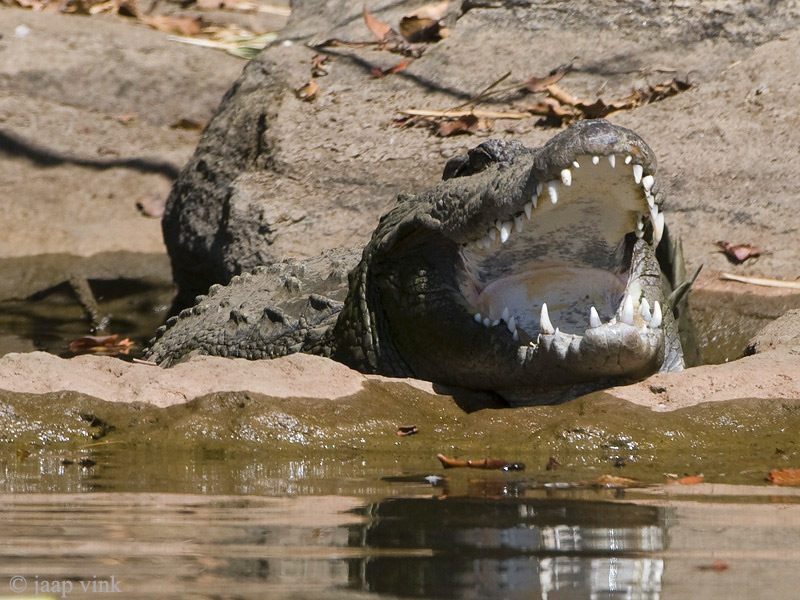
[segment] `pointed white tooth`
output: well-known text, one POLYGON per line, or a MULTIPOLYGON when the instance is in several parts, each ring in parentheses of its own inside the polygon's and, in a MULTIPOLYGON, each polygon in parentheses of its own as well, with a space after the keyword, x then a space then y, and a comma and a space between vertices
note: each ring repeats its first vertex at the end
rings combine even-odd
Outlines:
POLYGON ((649 322, 651 319, 651 313, 649 303, 646 298, 642 298, 639 308, 639 314, 643 317, 645 321, 649 322))
POLYGON ((559 328, 556 328, 554 334, 554 336, 557 341, 561 341, 561 336, 559 328))
POLYGON ((561 180, 566 187, 571 186, 572 178, 571 170, 567 169, 563 169, 560 173, 561 180))
POLYGON ((488 236, 490 239, 490 241, 494 241, 497 237, 497 229, 493 228, 488 231, 488 236))
POLYGON ((522 215, 518 215, 514 217, 514 231, 519 232, 521 232, 523 227, 523 217, 522 215))
POLYGON ((484 317, 483 321, 483 325, 488 328, 489 326, 490 328, 491 323, 490 319, 488 317, 484 317))
POLYGON ((616 159, 614 154, 611 154, 607 156, 609 163, 612 168, 615 168, 616 159))
POLYGON ((491 238, 488 235, 483 237, 483 242, 485 248, 489 248, 491 245, 491 238))
POLYGON ((501 230, 503 223, 500 219, 496 219, 494 225, 498 232, 501 230))
POLYGON ((508 322, 509 318, 509 311, 508 307, 505 307, 503 311, 501 316, 501 320, 508 322))
POLYGON ((538 206, 538 194, 537 197, 533 198, 532 201, 532 206, 535 210, 538 206))
POLYGON ((533 206, 532 207, 532 202, 529 202, 524 204, 523 209, 527 219, 531 219, 531 213, 533 206))
POLYGON ((635 232, 637 239, 642 239, 644 235, 644 231, 642 230, 638 230, 638 228, 635 232))
POLYGON ((474 316, 475 321, 478 323, 482 323, 482 317, 480 313, 476 313, 474 316))
POLYGON ((599 328, 602 324, 596 309, 593 305, 590 309, 589 322, 591 328, 599 328))
POLYGON ((664 213, 661 213, 656 216, 654 223, 654 246, 657 246, 662 238, 665 226, 665 222, 664 213))
POLYGON ((575 167, 573 168, 579 169, 580 167, 580 165, 578 161, 573 159, 572 164, 575 167))
POLYGON ((630 295, 626 295, 623 306, 622 312, 620 316, 622 322, 629 325, 634 325, 633 319, 634 315, 633 304, 633 300, 630 295))
POLYGON ((515 330, 511 333, 513 334, 512 336, 514 341, 519 341, 519 335, 515 328, 515 330))
POLYGON ((647 175, 642 178, 642 185, 646 192, 650 192, 654 184, 654 177, 651 175, 647 175))
POLYGON ((652 315, 652 317, 649 323, 650 327, 655 329, 660 327, 662 322, 662 313, 660 305, 658 301, 655 300, 652 315))
POLYGON ((543 190, 543 185, 540 181, 539 183, 537 183, 536 193, 536 197, 540 196, 543 190))
POLYGON ((637 217, 637 222, 636 226, 638 231, 643 231, 644 227, 644 218, 642 214, 638 212, 637 217))
POLYGON ((499 325, 500 321, 499 319, 492 321, 491 326, 493 327, 499 325))
POLYGON ((550 321, 546 303, 543 303, 541 310, 540 319, 540 325, 542 333, 547 334, 554 334, 554 329, 552 324, 550 321))
POLYGON ((594 166, 598 165, 599 161, 599 156, 592 156, 592 162, 594 166))
POLYGON ((514 316, 511 316, 509 320, 507 322, 507 327, 510 333, 512 333, 512 334, 516 332, 516 325, 514 316))
POLYGON ((652 208, 655 204, 655 200, 651 193, 650 193, 646 191, 645 194, 648 205, 648 206, 652 208))
POLYGON ((502 243, 505 243, 508 239, 510 235, 513 225, 512 221, 506 221, 501 224, 500 231, 500 239, 502 243))
POLYGON ((643 167, 638 164, 634 164, 632 168, 635 183, 637 184, 641 183, 642 179, 643 171, 643 167))
POLYGON ((554 180, 547 183, 548 192, 550 199, 551 203, 555 205, 558 201, 557 188, 557 182, 554 180))
POLYGON ((624 161, 626 165, 631 163, 632 159, 632 157, 631 155, 627 155, 624 161))

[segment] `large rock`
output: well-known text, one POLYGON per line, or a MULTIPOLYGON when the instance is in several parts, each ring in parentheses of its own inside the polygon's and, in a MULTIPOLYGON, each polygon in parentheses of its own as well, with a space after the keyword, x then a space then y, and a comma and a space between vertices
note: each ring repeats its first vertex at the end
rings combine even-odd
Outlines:
MULTIPOLYGON (((466 1, 452 4, 446 20, 452 33, 396 74, 376 80, 371 69, 391 67, 404 58, 371 46, 313 48, 314 44, 332 38, 354 41, 374 40, 363 22, 361 2, 343 0, 324 3, 298 0, 280 40, 252 60, 226 96, 169 197, 163 228, 180 294, 176 306, 183 306, 213 283, 226 283, 233 274, 288 256, 310 256, 330 247, 363 243, 399 191, 413 192, 436 182, 446 159, 489 136, 520 138, 527 146, 539 145, 554 133, 536 126, 536 119, 496 121, 493 129, 471 137, 436 138, 427 127, 398 128, 392 119, 407 108, 446 109, 465 104, 508 72, 506 91, 484 99, 482 108, 519 111, 535 99, 518 91, 524 81, 578 57, 576 70, 561 85, 580 98, 595 99, 600 92, 608 101, 628 94, 631 87, 689 73, 697 87, 676 97, 637 110, 612 114, 614 122, 637 129, 656 151, 664 168, 662 177, 673 199, 667 218, 679 233, 694 233, 687 240, 690 262, 722 266, 723 259, 712 253, 713 241, 745 235, 752 243, 768 242, 777 249, 758 266, 773 276, 789 273, 792 205, 800 169, 798 158, 786 150, 800 145, 796 116, 785 110, 798 90, 785 77, 796 69, 800 9, 796 1, 777 3, 719 1, 699 3, 620 2, 564 3, 466 1), (311 79, 312 56, 326 54, 328 75, 315 80, 320 89, 316 102, 305 102, 294 93, 311 79), (780 161, 767 161, 778 149, 780 161)), ((395 25, 418 2, 395 2, 385 9, 370 7, 377 19, 395 25)))

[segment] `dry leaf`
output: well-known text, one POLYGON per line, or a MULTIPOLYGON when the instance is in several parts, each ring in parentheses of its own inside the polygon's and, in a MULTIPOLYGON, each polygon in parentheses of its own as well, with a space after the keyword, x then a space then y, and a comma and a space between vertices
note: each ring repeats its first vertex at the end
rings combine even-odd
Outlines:
POLYGON ((624 488, 641 487, 645 485, 641 480, 611 475, 602 475, 588 483, 594 487, 611 488, 624 488))
POLYGON ((391 74, 395 74, 405 69, 408 65, 410 61, 404 60, 397 64, 392 67, 383 70, 378 67, 373 68, 371 72, 373 76, 379 79, 391 74))
POLYGON ((415 425, 411 425, 409 426, 400 426, 396 431, 397 436, 406 436, 413 435, 418 433, 418 427, 415 425))
POLYGON ((382 42, 386 41, 387 35, 393 30, 389 25, 381 22, 374 18, 365 8, 364 6, 363 11, 364 20, 366 25, 375 36, 382 42))
POLYGON ((561 465, 557 459, 553 456, 550 456, 550 457, 546 466, 546 470, 548 471, 555 470, 561 467, 561 465))
POLYGON ((440 461, 444 468, 472 468, 492 470, 519 471, 526 469, 524 463, 510 463, 504 460, 500 459, 462 460, 451 459, 440 453, 435 456, 440 461))
POLYGON ((796 485, 800 484, 800 469, 772 469, 766 479, 769 483, 777 485, 796 485))
POLYGON ((563 78, 568 73, 573 70, 574 61, 555 68, 546 77, 532 77, 524 83, 524 88, 531 92, 536 93, 545 91, 547 87, 555 84, 563 78))
POLYGON ((440 2, 424 5, 407 14, 404 18, 413 17, 424 19, 438 20, 444 15, 447 10, 449 4, 448 0, 444 0, 440 2))
POLYGON ((318 94, 319 89, 317 83, 312 80, 305 85, 300 88, 295 92, 298 98, 304 101, 311 101, 315 100, 318 94))
POLYGON ((453 121, 445 121, 440 123, 436 134, 441 137, 445 137, 456 134, 463 133, 467 133, 471 134, 476 132, 479 127, 479 119, 475 116, 470 114, 461 117, 453 121))
POLYGON ((718 241, 717 244, 730 261, 735 264, 740 264, 750 258, 755 258, 761 256, 764 252, 756 247, 746 244, 734 245, 726 241, 718 241))
POLYGON ((326 55, 320 54, 316 54, 311 58, 312 70, 312 77, 320 77, 328 75, 329 72, 327 67, 325 64, 329 57, 326 55))
POLYGON ((203 27, 203 22, 201 18, 181 17, 174 17, 162 14, 151 17, 141 15, 140 20, 152 28, 168 33, 185 36, 191 36, 198 35, 201 31, 203 27))
POLYGON ((104 336, 85 336, 72 341, 69 345, 69 350, 76 354, 82 354, 87 353, 109 355, 128 354, 134 344, 127 338, 117 342, 118 334, 104 336))
POLYGON ((144 216, 152 218, 160 218, 163 216, 165 209, 165 199, 158 194, 152 192, 142 196, 136 200, 136 208, 144 216))
POLYGON ((424 18, 413 16, 402 17, 399 26, 400 33, 405 40, 412 43, 435 43, 440 41, 449 35, 449 31, 438 19, 424 18))
POLYGON ((703 483, 704 479, 704 474, 700 474, 696 476, 688 476, 678 479, 677 483, 681 485, 694 485, 698 484, 703 483))

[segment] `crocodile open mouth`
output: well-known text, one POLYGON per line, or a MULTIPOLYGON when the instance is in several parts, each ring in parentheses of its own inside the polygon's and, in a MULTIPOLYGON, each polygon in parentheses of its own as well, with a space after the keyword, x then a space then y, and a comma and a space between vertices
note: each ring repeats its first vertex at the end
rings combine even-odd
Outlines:
POLYGON ((656 177, 631 154, 581 154, 557 171, 559 178, 537 184, 533 197, 504 218, 498 219, 478 238, 461 245, 460 253, 463 265, 460 288, 475 321, 489 328, 505 329, 521 346, 562 345, 564 352, 571 345, 579 346, 584 336, 620 338, 634 334, 640 338, 653 337, 647 345, 663 344, 660 298, 660 273, 653 253, 664 232, 664 214, 659 209, 656 177))

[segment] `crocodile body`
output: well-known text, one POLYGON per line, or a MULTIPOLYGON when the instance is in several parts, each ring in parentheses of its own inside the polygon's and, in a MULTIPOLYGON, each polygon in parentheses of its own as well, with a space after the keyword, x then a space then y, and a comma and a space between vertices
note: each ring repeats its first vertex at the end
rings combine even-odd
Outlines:
POLYGON ((669 237, 661 207, 664 199, 652 150, 632 131, 599 120, 579 122, 535 150, 515 142, 489 141, 446 164, 443 182, 420 195, 400 197, 395 207, 383 216, 364 252, 337 250, 306 260, 291 259, 235 278, 228 286, 216 286, 159 330, 149 356, 164 367, 194 353, 267 359, 299 351, 332 357, 363 372, 416 377, 446 384, 498 392, 511 401, 576 386, 601 387, 663 371, 680 370, 685 364, 679 321, 688 287, 678 244, 669 237))

